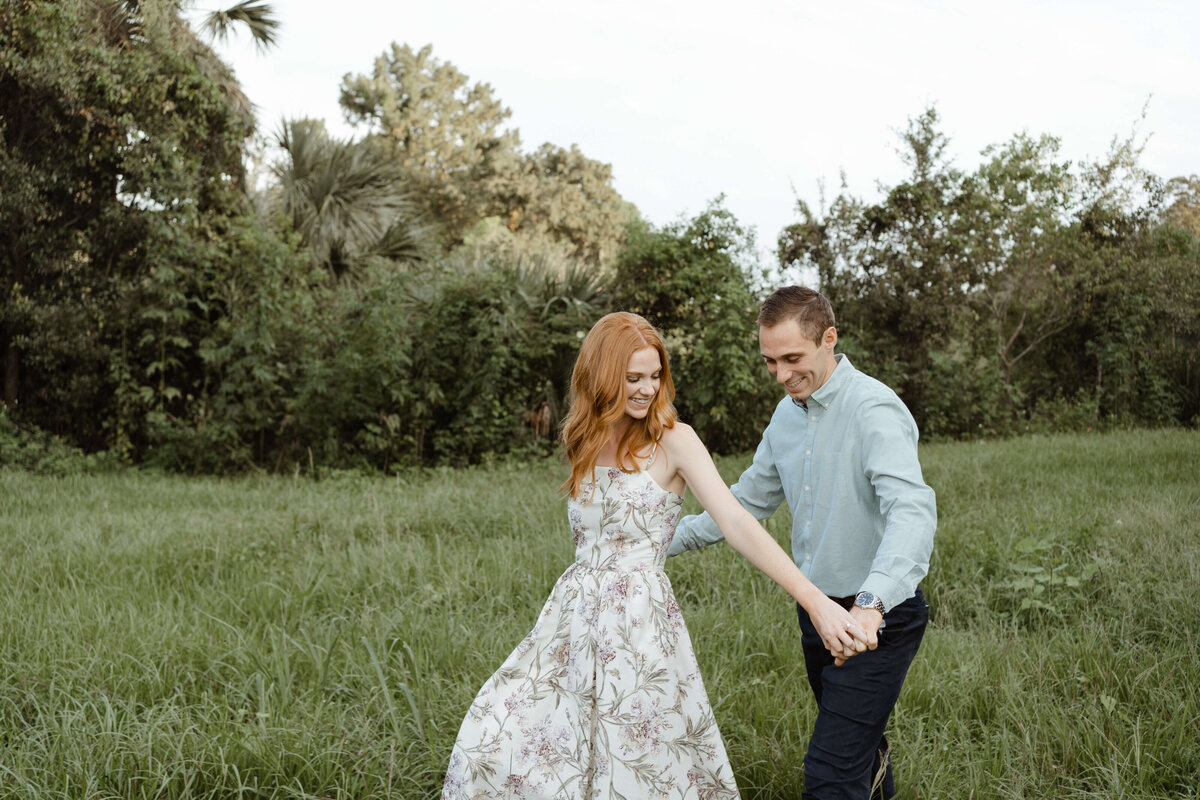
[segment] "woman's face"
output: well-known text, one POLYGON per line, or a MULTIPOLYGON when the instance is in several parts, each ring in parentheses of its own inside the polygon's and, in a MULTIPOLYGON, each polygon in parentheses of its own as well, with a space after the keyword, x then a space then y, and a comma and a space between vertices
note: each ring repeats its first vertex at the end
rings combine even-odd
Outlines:
POLYGON ((646 417, 652 401, 660 389, 662 365, 657 349, 650 345, 634 352, 629 359, 625 376, 625 414, 636 419, 642 419, 646 417))

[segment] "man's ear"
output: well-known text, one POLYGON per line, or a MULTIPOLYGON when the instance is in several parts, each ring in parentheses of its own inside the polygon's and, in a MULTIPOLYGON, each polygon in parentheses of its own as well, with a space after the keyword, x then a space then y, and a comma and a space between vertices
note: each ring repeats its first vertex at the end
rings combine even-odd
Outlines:
POLYGON ((837 332, 836 328, 831 326, 832 327, 827 328, 822 337, 822 345, 832 350, 836 346, 837 340, 837 332))

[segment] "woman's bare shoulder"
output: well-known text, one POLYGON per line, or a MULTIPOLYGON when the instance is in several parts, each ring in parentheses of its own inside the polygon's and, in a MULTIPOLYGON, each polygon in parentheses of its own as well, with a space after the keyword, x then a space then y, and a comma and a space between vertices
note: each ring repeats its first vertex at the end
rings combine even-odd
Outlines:
POLYGON ((670 452, 674 452, 693 448, 701 442, 694 429, 686 423, 677 421, 673 427, 664 429, 661 438, 662 445, 670 452))
POLYGON ((689 424, 677 420, 672 427, 664 428, 661 435, 662 441, 667 442, 680 437, 686 438, 690 436, 696 436, 694 429, 689 424))

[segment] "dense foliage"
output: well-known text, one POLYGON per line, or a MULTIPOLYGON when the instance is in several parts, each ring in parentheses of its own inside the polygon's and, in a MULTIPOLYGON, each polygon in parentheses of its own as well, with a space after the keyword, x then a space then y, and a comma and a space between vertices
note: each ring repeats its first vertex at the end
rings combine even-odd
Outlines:
MULTIPOLYGON (((610 166, 549 142, 527 152, 493 89, 422 50, 398 44, 341 85, 341 105, 366 131, 360 140, 337 141, 319 120, 286 120, 275 132, 261 181, 246 178, 254 120, 234 76, 186 20, 182 0, 5 0, 0 10, 0 347, 4 362, 5 462, 37 466, 48 445, 189 471, 279 470, 473 463, 500 454, 551 451, 577 343, 597 317, 614 309, 638 310, 660 327, 670 348, 680 411, 715 451, 750 449, 778 394, 759 362, 753 322, 758 302, 775 280, 760 264, 753 235, 717 199, 698 215, 659 227, 644 222, 613 188, 610 166)), ((1139 168, 1135 144, 1118 141, 1108 161, 1080 168, 1058 160, 1056 139, 1019 136, 990 150, 973 173, 951 165, 934 111, 913 121, 903 140, 912 175, 873 205, 843 194, 819 214, 808 211, 778 239, 782 275, 814 268, 839 313, 843 349, 866 369, 897 388, 929 435, 951 437, 1044 429, 1189 422, 1200 409, 1200 186, 1195 177, 1162 181, 1139 168)), ((205 26, 214 36, 246 24, 263 47, 275 36, 269 4, 244 2, 210 16, 205 26)))
POLYGON ((263 281, 264 263, 286 247, 263 235, 244 197, 242 154, 253 120, 228 68, 183 23, 176 7, 94 2, 7 2, 0 11, 0 184, 0 249, 4 254, 0 315, 5 359, 4 401, 25 419, 92 449, 109 448, 140 457, 156 431, 190 415, 193 401, 220 381, 205 353, 207 343, 236 311, 231 290, 263 281))

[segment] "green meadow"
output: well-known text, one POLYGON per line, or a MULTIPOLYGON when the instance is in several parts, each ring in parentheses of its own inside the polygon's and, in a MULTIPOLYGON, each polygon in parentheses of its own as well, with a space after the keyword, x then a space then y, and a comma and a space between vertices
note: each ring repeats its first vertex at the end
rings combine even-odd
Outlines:
MULTIPOLYGON (((0 469, 0 797, 11 798, 436 798, 457 729, 475 692, 532 625, 551 586, 573 556, 559 487, 565 467, 551 460, 374 478, 361 476, 188 478, 148 472, 52 477, 0 469)), ((938 492, 940 523, 931 574, 925 582, 933 619, 892 721, 901 798, 1198 798, 1200 785, 1200 432, 1175 429, 929 445, 921 451, 928 481, 938 492)), ((815 711, 803 671, 794 610, 787 597, 722 544, 667 563, 744 798, 799 798, 802 756, 815 711)), ((789 517, 783 509, 768 525, 784 542, 789 517)), ((749 456, 718 462, 731 481, 749 456)))

